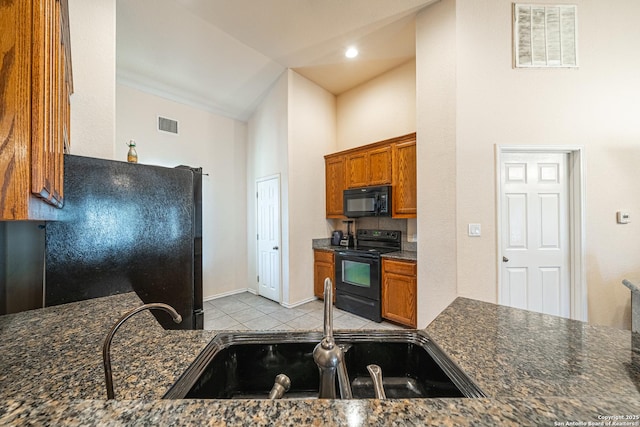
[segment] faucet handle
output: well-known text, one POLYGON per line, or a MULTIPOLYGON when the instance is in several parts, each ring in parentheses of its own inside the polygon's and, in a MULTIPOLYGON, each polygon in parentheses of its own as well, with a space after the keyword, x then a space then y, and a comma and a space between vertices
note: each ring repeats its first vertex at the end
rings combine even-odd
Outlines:
POLYGON ((273 386, 269 394, 269 399, 280 399, 284 394, 286 392, 290 389, 291 382, 288 376, 284 374, 277 375, 273 386))
POLYGON ((384 390, 382 378, 382 371, 379 365, 371 364, 366 366, 369 372, 372 380, 373 381, 374 391, 376 399, 386 399, 386 395, 384 390))

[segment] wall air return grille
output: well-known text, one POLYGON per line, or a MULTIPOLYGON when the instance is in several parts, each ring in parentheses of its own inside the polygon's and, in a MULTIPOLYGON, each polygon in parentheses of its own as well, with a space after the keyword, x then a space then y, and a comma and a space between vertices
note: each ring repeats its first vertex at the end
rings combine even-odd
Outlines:
POLYGON ((513 4, 513 30, 514 64, 516 68, 558 68, 562 67, 573 68, 578 68, 577 37, 577 5, 559 5, 513 4))
POLYGON ((160 131, 169 133, 178 135, 178 122, 175 120, 169 119, 164 117, 158 116, 158 130, 160 131))

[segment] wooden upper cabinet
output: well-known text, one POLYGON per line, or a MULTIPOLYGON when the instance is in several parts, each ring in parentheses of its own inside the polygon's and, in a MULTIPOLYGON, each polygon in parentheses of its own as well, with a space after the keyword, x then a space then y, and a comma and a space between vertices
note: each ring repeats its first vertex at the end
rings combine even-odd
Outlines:
POLYGON ((332 154, 325 156, 326 168, 326 218, 344 218, 343 211, 343 189, 387 185, 392 185, 392 218, 414 218, 417 214, 416 167, 416 132, 403 136, 332 154))
POLYGON ((367 182, 367 152, 358 152, 346 156, 346 162, 347 180, 346 184, 347 188, 363 187, 368 185, 367 182))
POLYGON ((0 49, 0 59, 4 65, 0 70, 0 172, 4 178, 0 190, 0 220, 55 219, 57 214, 55 207, 63 207, 63 156, 65 148, 69 146, 70 110, 70 96, 73 91, 70 52, 67 0, 33 0, 10 2, 3 6, 0 23, 3 33, 0 49))
POLYGON ((326 218, 344 218, 343 205, 343 191, 345 188, 345 156, 326 156, 325 161, 326 187, 326 218))
POLYGON ((391 184, 392 180, 392 151, 391 146, 387 146, 368 151, 368 185, 374 186, 375 185, 384 185, 391 184))
POLYGON ((393 217, 400 218, 414 218, 417 214, 417 191, 416 184, 417 180, 416 173, 416 142, 414 138, 412 141, 401 142, 393 145, 393 192, 392 197, 393 213, 393 217))
POLYGON ((353 188, 391 184, 392 152, 390 146, 370 149, 366 149, 352 153, 346 156, 347 182, 347 188, 353 188))

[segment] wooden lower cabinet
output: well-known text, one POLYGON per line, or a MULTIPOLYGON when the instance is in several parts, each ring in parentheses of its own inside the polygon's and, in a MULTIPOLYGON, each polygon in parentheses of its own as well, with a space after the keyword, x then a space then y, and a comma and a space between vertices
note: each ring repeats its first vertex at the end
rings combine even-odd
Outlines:
POLYGON ((383 258, 382 263, 382 317, 389 320, 414 328, 417 328, 417 266, 415 261, 404 261, 383 258))
POLYGON ((319 250, 315 249, 314 252, 314 295, 320 299, 324 299, 324 280, 328 277, 332 280, 333 286, 333 302, 335 302, 335 278, 334 257, 334 253, 331 251, 319 250))

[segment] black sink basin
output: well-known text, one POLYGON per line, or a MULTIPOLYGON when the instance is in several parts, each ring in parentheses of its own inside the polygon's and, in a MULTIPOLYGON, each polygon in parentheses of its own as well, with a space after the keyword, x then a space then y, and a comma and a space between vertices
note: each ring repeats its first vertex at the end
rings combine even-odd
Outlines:
MULTIPOLYGON (((291 387, 283 398, 317 398, 319 385, 319 370, 313 359, 313 349, 323 336, 318 332, 270 333, 224 333, 215 337, 165 395, 166 399, 196 398, 201 399, 261 399, 267 397, 278 374, 285 374, 291 379, 291 387)), ((486 396, 461 369, 454 364, 423 331, 368 331, 363 333, 345 332, 334 332, 335 341, 345 349, 345 360, 354 398, 374 398, 373 386, 366 365, 377 364, 382 368, 384 389, 388 398, 473 397, 486 396)))

